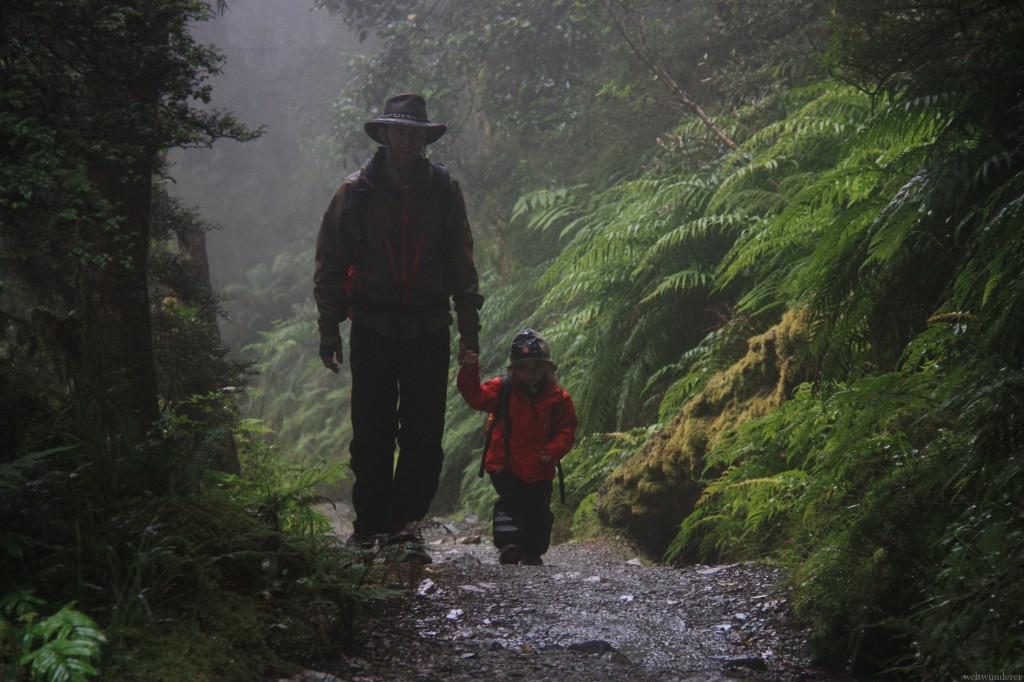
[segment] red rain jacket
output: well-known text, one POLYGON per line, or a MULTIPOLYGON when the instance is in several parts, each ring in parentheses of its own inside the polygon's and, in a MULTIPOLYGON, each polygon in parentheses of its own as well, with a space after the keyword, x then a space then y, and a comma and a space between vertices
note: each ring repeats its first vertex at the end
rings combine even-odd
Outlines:
MULTIPOLYGON (((535 397, 531 397, 523 387, 513 380, 512 389, 509 398, 508 413, 512 426, 509 442, 512 450, 506 457, 505 419, 499 419, 493 430, 484 468, 490 473, 507 468, 526 483, 554 480, 557 462, 573 448, 578 421, 573 401, 568 393, 552 382, 535 397), (550 462, 542 462, 539 457, 542 449, 550 456, 550 462)), ((459 372, 457 381, 459 389, 467 403, 475 409, 492 413, 497 404, 501 383, 500 377, 489 380, 481 385, 478 368, 469 371, 463 370, 459 372)))

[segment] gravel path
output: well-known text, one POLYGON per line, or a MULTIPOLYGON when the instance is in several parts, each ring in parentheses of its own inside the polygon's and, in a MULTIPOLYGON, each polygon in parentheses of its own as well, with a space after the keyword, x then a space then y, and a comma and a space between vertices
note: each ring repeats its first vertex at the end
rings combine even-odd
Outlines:
POLYGON ((434 563, 428 566, 400 568, 400 578, 415 589, 392 609, 364 618, 365 648, 359 657, 349 660, 346 674, 326 680, 381 681, 557 680, 561 682, 612 680, 711 682, 721 680, 841 680, 813 668, 804 648, 806 633, 786 616, 786 599, 779 570, 752 563, 674 568, 645 565, 623 546, 609 542, 564 544, 552 548, 541 567, 498 565, 494 549, 479 531, 449 527, 429 529, 424 533, 434 563))

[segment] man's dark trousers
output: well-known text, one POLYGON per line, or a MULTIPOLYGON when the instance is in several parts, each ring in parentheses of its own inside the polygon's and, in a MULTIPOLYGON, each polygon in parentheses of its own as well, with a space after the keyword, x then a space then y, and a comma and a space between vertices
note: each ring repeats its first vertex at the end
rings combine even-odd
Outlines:
POLYGON ((412 339, 395 339, 380 334, 363 323, 353 321, 350 339, 350 363, 352 375, 351 411, 353 438, 350 446, 351 464, 355 479, 353 486, 353 504, 356 515, 353 531, 360 536, 398 532, 409 523, 424 518, 437 489, 444 456, 442 446, 450 360, 450 333, 448 328, 412 339), (396 442, 399 450, 395 466, 396 442))

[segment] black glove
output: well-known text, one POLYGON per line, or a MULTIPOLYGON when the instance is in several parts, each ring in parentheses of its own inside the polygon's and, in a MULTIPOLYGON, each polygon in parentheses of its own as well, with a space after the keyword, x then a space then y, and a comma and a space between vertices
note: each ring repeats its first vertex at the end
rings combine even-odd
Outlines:
POLYGON ((319 346, 319 356, 324 365, 338 373, 337 364, 343 361, 342 343, 340 337, 335 344, 321 342, 319 346), (335 358, 338 360, 335 364, 335 358))

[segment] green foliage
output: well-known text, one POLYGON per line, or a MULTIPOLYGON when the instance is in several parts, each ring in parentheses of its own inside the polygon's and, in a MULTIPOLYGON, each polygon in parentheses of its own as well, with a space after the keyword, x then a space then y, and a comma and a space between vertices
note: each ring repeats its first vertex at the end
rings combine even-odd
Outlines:
POLYGON ((283 454, 299 465, 322 461, 336 463, 347 460, 346 448, 351 432, 348 416, 350 375, 346 368, 337 375, 326 371, 315 352, 316 327, 313 303, 307 300, 297 316, 278 323, 273 331, 261 333, 259 342, 250 345, 245 350, 259 358, 256 365, 260 377, 255 387, 246 392, 242 406, 243 413, 266 424, 272 430, 283 454))
POLYGON ((698 395, 710 379, 740 359, 748 350, 747 340, 762 331, 750 318, 733 314, 724 318, 721 326, 713 330, 696 346, 682 355, 677 363, 663 367, 650 377, 645 393, 652 394, 656 387, 663 386, 666 378, 680 376, 661 393, 653 393, 658 402, 658 423, 665 423, 679 413, 685 404, 698 395))
POLYGON ((230 349, 222 342, 217 323, 223 298, 212 289, 205 245, 206 234, 216 228, 178 201, 166 194, 165 187, 156 185, 152 210, 149 267, 151 298, 154 302, 151 312, 159 394, 163 403, 187 402, 190 396, 229 390, 244 384, 250 373, 250 364, 233 358, 230 349))
POLYGON ((579 440, 571 453, 563 461, 566 483, 566 506, 573 509, 580 504, 582 500, 596 492, 610 473, 644 444, 651 431, 645 428, 638 428, 630 431, 591 435, 579 440))
POLYGON ((184 568, 185 559, 176 554, 173 540, 162 535, 154 517, 150 519, 151 524, 139 530, 130 527, 130 514, 128 518, 117 517, 112 524, 123 525, 115 535, 122 542, 108 547, 98 561, 105 561, 105 584, 111 599, 107 629, 119 638, 133 637, 156 624, 156 614, 168 605, 168 599, 184 568))
POLYGON ((699 508, 684 522, 669 552, 670 560, 697 543, 705 557, 734 559, 774 552, 795 567, 796 609, 818 627, 813 642, 818 654, 832 664, 866 670, 889 665, 915 642, 916 658, 902 662, 916 670, 957 672, 968 657, 978 664, 1017 670, 1011 624, 1022 615, 1010 593, 1023 565, 1015 544, 996 541, 1021 532, 1011 499, 1024 481, 1021 477, 1019 374, 979 367, 967 373, 935 355, 961 345, 955 330, 947 326, 945 340, 933 333, 928 364, 909 366, 903 371, 863 377, 849 384, 806 388, 772 414, 741 425, 708 454, 708 468, 724 468, 724 473, 707 486, 699 508))
MULTIPOLYGON (((1015 3, 991 3, 980 0, 937 6, 924 0, 902 0, 890 3, 867 0, 838 0, 829 21, 830 43, 827 56, 840 77, 871 93, 891 92, 932 93, 940 91, 971 92, 984 98, 1011 92, 1005 86, 1021 77, 1014 65, 1019 64, 1021 24, 1020 9, 1015 3)), ((993 112, 980 109, 974 113, 983 117, 1004 116, 1008 111, 993 112)))
MULTIPOLYGON (((751 315, 791 306, 811 313, 811 352, 824 376, 771 414, 739 425, 709 453, 706 472, 723 471, 708 482, 701 505, 684 523, 667 556, 675 559, 696 546, 709 558, 752 557, 774 552, 793 567, 797 610, 816 625, 815 650, 832 665, 867 670, 898 665, 920 676, 958 674, 968 660, 979 669, 1020 670, 1015 624, 1021 616, 1014 584, 1022 564, 1015 545, 998 542, 996 536, 1016 537, 1019 525, 1008 497, 1020 492, 1019 404, 1013 358, 1020 352, 1020 136, 1004 126, 1020 112, 1018 104, 988 119, 977 105, 994 106, 987 83, 922 91, 914 81, 914 97, 896 90, 870 99, 851 90, 829 86, 788 117, 753 134, 729 163, 710 208, 751 206, 754 217, 718 270, 716 283, 742 286, 741 311, 751 315)), ((981 32, 994 32, 991 15, 981 14, 981 32)), ((699 365, 686 383, 699 382, 699 365)))
POLYGON ((246 420, 237 425, 237 433, 242 452, 242 475, 212 474, 219 486, 232 500, 243 506, 274 530, 283 530, 310 537, 321 536, 331 530, 326 520, 311 509, 314 504, 331 501, 316 491, 318 486, 335 484, 345 476, 339 463, 329 465, 325 461, 294 463, 285 462, 276 443, 269 438, 273 433, 258 421, 246 420))
MULTIPOLYGON (((245 282, 234 282, 225 287, 225 293, 229 298, 225 305, 231 313, 231 324, 227 327, 242 348, 263 342, 262 333, 273 331, 274 327, 285 322, 298 315, 308 314, 308 307, 304 302, 310 298, 311 288, 308 270, 315 256, 311 249, 283 250, 275 255, 270 265, 260 263, 250 268, 245 274, 245 282)), ((259 345, 251 350, 259 351, 259 345)))
POLYGON ((50 319, 65 331, 58 339, 42 338, 45 346, 58 346, 59 378, 90 407, 111 438, 119 438, 121 430, 142 431, 159 418, 158 391, 148 295, 147 258, 150 246, 152 178, 160 173, 159 155, 171 147, 210 143, 219 138, 251 139, 254 135, 226 112, 209 108, 210 90, 205 81, 219 69, 220 58, 212 48, 197 45, 190 34, 192 24, 212 17, 210 5, 189 0, 137 0, 130 2, 98 2, 87 6, 60 0, 6 4, 0 46, 0 71, 5 86, 0 96, 0 120, 5 146, 0 172, 0 246, 4 254, 3 281, 17 281, 18 298, 2 318, 15 320, 24 331, 42 336, 32 317, 50 319))
MULTIPOLYGON (((604 197, 601 210, 574 221, 571 239, 536 285, 546 293, 538 313, 553 320, 542 328, 560 354, 560 368, 568 388, 579 404, 581 423, 588 432, 633 425, 638 416, 636 400, 651 370, 676 344, 669 339, 694 325, 679 295, 668 305, 641 305, 649 280, 635 264, 656 244, 676 203, 684 203, 703 188, 694 184, 645 180, 634 182, 604 197), (647 341, 641 346, 634 341, 640 337, 647 341)), ((701 283, 698 277, 688 289, 701 291, 701 283)))
POLYGON ((4 616, 0 621, 0 651, 15 653, 11 661, 6 661, 7 655, 0 659, 0 673, 5 670, 16 675, 19 669, 24 670, 30 680, 45 680, 49 682, 83 682, 98 675, 97 664, 107 638, 91 618, 75 609, 74 602, 67 604, 54 614, 43 617, 35 610, 43 602, 29 593, 16 592, 5 595, 0 605, 4 616), (16 635, 20 640, 20 655, 16 646, 12 646, 16 635))
POLYGON ((237 412, 232 393, 245 379, 246 364, 231 360, 216 330, 219 299, 211 289, 200 240, 209 225, 152 186, 151 177, 164 171, 159 155, 174 145, 208 145, 219 137, 249 138, 253 136, 221 109, 211 108, 207 79, 220 68, 217 52, 192 41, 193 23, 211 17, 205 2, 15 2, 4 4, 0 26, 0 138, 0 389, 0 583, 5 586, 0 634, 0 677, 82 681, 97 675, 102 647, 104 672, 113 678, 210 680, 251 679, 268 671, 317 666, 352 644, 354 604, 372 593, 356 589, 362 577, 350 552, 325 534, 328 525, 308 507, 318 497, 313 487, 336 479, 337 467, 289 467, 274 460, 278 452, 255 442, 241 442, 252 479, 210 474, 238 457, 237 412), (131 396, 144 395, 146 405, 131 403, 104 382, 113 376, 131 396), (126 310, 133 314, 130 336, 120 333, 126 310), (100 365, 86 361, 100 356, 125 364, 100 365))
POLYGON ((109 674, 130 678, 151 677, 205 680, 252 679, 269 669, 290 670, 304 660, 307 666, 318 666, 340 645, 350 647, 355 601, 372 597, 356 588, 362 572, 353 568, 355 554, 320 533, 305 535, 275 530, 223 494, 197 498, 158 498, 120 507, 104 527, 104 540, 112 546, 123 565, 121 584, 128 599, 146 607, 132 624, 123 621, 110 657, 109 674), (136 576, 142 576, 140 592, 135 593, 136 576))
MULTIPOLYGON (((277 452, 254 424, 238 425, 230 395, 196 396, 169 409, 154 431, 144 439, 110 441, 72 400, 54 393, 50 404, 14 389, 5 393, 4 415, 21 415, 21 421, 0 461, 0 549, 8 559, 0 563, 0 583, 22 592, 35 592, 58 604, 74 601, 112 640, 103 657, 107 669, 132 671, 149 678, 166 675, 152 663, 188 660, 181 679, 225 679, 210 671, 234 657, 240 679, 251 679, 249 665, 269 659, 321 661, 330 648, 351 640, 355 601, 380 598, 374 590, 357 590, 364 572, 350 569, 353 558, 329 539, 327 522, 309 507, 321 499, 314 487, 336 479, 337 467, 297 467, 277 460, 277 452), (231 447, 240 453, 248 479, 213 472, 210 467, 231 447), (208 639, 211 634, 224 643, 237 636, 244 645, 244 655, 233 645, 186 655, 191 642, 208 639), (263 590, 269 590, 276 606, 269 610, 263 590)), ((71 629, 40 632, 31 647, 40 651, 31 661, 44 676, 96 666, 71 629)), ((31 387, 32 365, 4 366, 3 385, 31 387)), ((21 649, 4 648, 4 656, 14 664, 21 649)), ((7 632, 5 641, 17 642, 21 634, 7 632)))
MULTIPOLYGON (((61 431, 59 439, 79 444, 3 461, 0 517, 5 533, 3 549, 14 560, 1 562, 2 583, 18 590, 7 601, 13 605, 17 594, 45 593, 51 601, 76 601, 111 639, 104 656, 106 672, 154 678, 182 664, 180 679, 222 679, 225 668, 238 672, 234 679, 251 679, 255 670, 302 659, 312 666, 332 655, 339 643, 350 646, 356 601, 381 599, 380 591, 358 588, 365 571, 353 569, 355 556, 328 535, 329 525, 309 505, 322 500, 313 487, 336 476, 337 467, 310 467, 304 470, 277 461, 275 451, 255 425, 244 424, 238 439, 247 479, 210 471, 201 463, 224 442, 224 431, 179 415, 162 423, 162 430, 140 446, 163 454, 167 470, 145 471, 131 449, 101 455, 91 437, 61 431), (175 487, 153 495, 153 480, 170 480, 175 487), (219 640, 218 646, 194 648, 197 641, 219 640), (142 498, 127 497, 133 492, 146 493, 142 498)), ((2 630, 5 664, 34 665, 41 679, 82 679, 99 658, 89 648, 87 622, 65 612, 55 620, 37 622, 31 632, 14 619, 29 611, 44 612, 44 605, 24 598, 2 630), (25 635, 25 650, 14 644, 25 635)), ((63 429, 76 424, 64 414, 63 429)))
POLYGON ((1019 631, 1014 625, 1021 620, 1021 581, 1024 570, 1024 552, 1020 541, 1024 528, 1019 509, 1019 497, 1024 481, 1024 458, 1021 447, 1022 390, 1024 379, 1019 371, 1000 369, 987 374, 985 381, 954 397, 947 406, 955 418, 955 436, 946 454, 952 475, 944 481, 943 495, 952 501, 934 535, 937 562, 923 566, 921 582, 926 598, 901 625, 919 637, 909 667, 913 670, 936 670, 950 675, 966 666, 991 667, 1016 671, 1024 670, 1019 631))
POLYGON ((650 433, 649 429, 639 428, 626 432, 590 435, 578 441, 574 448, 562 462, 565 476, 565 504, 556 507, 556 524, 553 536, 556 541, 598 535, 603 532, 593 511, 592 501, 607 477, 643 445, 650 433))
MULTIPOLYGON (((355 69, 345 112, 352 122, 365 120, 366 112, 378 110, 387 96, 425 82, 432 108, 446 120, 459 123, 439 145, 442 152, 456 144, 473 155, 457 155, 479 172, 471 173, 505 198, 514 197, 527 177, 548 177, 581 150, 603 155, 597 143, 614 134, 639 139, 623 125, 632 116, 633 124, 648 128, 655 119, 667 123, 672 115, 640 115, 642 104, 650 102, 651 84, 635 59, 621 59, 622 43, 614 38, 603 8, 597 4, 560 0, 539 5, 511 0, 492 0, 466 5, 407 2, 357 3, 324 0, 318 4, 340 12, 345 22, 363 37, 372 32, 383 48, 355 69), (592 93, 611 82, 632 83, 634 98, 606 97, 600 110, 586 105, 592 93), (547 149, 545 142, 557 138, 562 143, 559 149, 547 149)), ((347 131, 347 148, 362 147, 364 134, 354 125, 347 131)), ((692 58, 696 50, 681 40, 667 43, 692 58)), ((620 165, 610 153, 600 165, 603 171, 620 165)))

